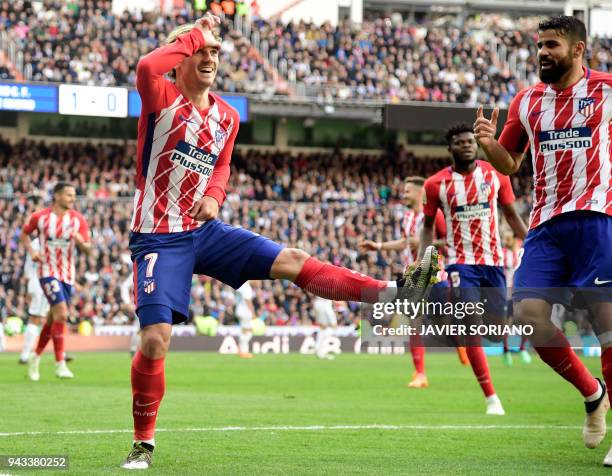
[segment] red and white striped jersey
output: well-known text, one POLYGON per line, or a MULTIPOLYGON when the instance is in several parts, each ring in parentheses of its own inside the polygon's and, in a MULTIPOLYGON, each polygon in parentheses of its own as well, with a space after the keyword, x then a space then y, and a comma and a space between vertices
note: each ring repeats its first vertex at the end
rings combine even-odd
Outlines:
POLYGON ((521 91, 511 103, 506 123, 498 141, 510 152, 524 153, 530 143, 534 175, 534 206, 530 219, 530 229, 536 227, 559 214, 579 210, 588 210, 612 215, 612 164, 611 160, 612 96, 612 75, 584 68, 584 78, 565 90, 556 90, 549 85, 541 83, 521 91))
POLYGON ((503 205, 514 203, 515 198, 509 178, 499 173, 487 162, 477 160, 474 171, 466 175, 456 172, 449 165, 425 181, 425 201, 424 214, 433 217, 441 208, 446 223, 447 265, 458 264, 504 266, 503 255, 498 223, 498 201, 503 205))
POLYGON ((233 146, 239 128, 239 116, 237 111, 215 94, 209 93, 210 107, 202 111, 187 99, 173 82, 164 78, 164 74, 168 73, 185 58, 191 56, 206 45, 200 30, 194 29, 180 37, 172 44, 158 48, 141 59, 137 68, 137 88, 142 100, 142 108, 138 128, 138 136, 136 189, 131 231, 145 233, 169 233, 193 230, 203 223, 186 215, 192 206, 206 195, 215 198, 221 206, 226 197, 225 189, 230 173, 230 163, 233 146))
MULTIPOLYGON (((422 211, 417 213, 413 208, 406 207, 404 213, 401 224, 402 230, 402 237, 407 238, 413 237, 416 238, 420 238, 421 233, 424 223, 425 214, 422 211)), ((434 227, 434 238, 444 238, 446 235, 446 224, 442 213, 439 211, 436 216, 434 227)), ((418 246, 412 248, 409 243, 407 245, 404 254, 406 258, 406 264, 409 265, 413 264, 417 260, 418 246)))
POLYGON ((77 210, 68 210, 61 217, 54 213, 51 207, 33 213, 22 231, 30 236, 36 229, 39 238, 42 263, 38 267, 38 278, 53 277, 65 283, 73 285, 75 278, 75 245, 74 236, 78 232, 86 241, 90 241, 89 228, 84 217, 77 210))
MULTIPOLYGON (((424 218, 423 212, 417 213, 414 209, 406 207, 404 213, 401 224, 403 238, 407 238, 414 237, 419 238, 422 230, 424 218)), ((404 254, 407 264, 409 265, 414 263, 417 257, 418 250, 418 246, 412 248, 408 242, 405 249, 404 254)))

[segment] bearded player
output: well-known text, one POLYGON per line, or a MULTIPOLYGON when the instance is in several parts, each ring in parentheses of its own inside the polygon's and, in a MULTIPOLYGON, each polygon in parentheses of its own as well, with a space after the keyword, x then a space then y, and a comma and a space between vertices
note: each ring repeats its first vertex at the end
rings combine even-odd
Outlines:
MULTIPOLYGON (((502 210, 508 223, 516 235, 522 238, 526 233, 526 227, 513 205, 515 199, 509 179, 495 171, 491 165, 477 159, 478 146, 471 125, 459 124, 447 130, 446 139, 454 164, 436 173, 425 182, 425 200, 424 213, 425 217, 421 239, 422 249, 432 243, 436 215, 441 209, 446 222, 446 270, 451 288, 458 289, 462 300, 478 301, 483 298, 478 288, 488 288, 489 294, 498 292, 500 296, 489 296, 485 304, 485 311, 488 315, 495 316, 497 321, 504 321, 506 309, 505 280, 502 244, 499 232, 498 203, 502 210)), ((492 384, 485 353, 478 337, 466 339, 466 349, 471 366, 485 396, 487 408, 486 414, 502 416, 505 412, 492 384)))
POLYGON ((66 365, 64 347, 64 336, 75 277, 75 247, 89 255, 92 249, 89 240, 89 229, 85 218, 73 208, 76 196, 75 188, 68 183, 60 182, 53 188, 53 201, 52 206, 34 213, 27 222, 22 231, 21 240, 32 260, 39 263, 38 269, 40 284, 50 305, 50 314, 41 331, 35 353, 31 358, 28 376, 33 381, 38 381, 40 377, 39 371, 40 357, 49 340, 53 341, 56 364, 56 376, 60 378, 73 378, 73 374, 66 365), (40 251, 34 250, 30 235, 36 232, 40 243, 40 251))
MULTIPOLYGON (((425 180, 422 176, 405 177, 403 188, 403 200, 405 208, 402 224, 402 239, 383 242, 376 242, 369 240, 361 241, 358 246, 362 250, 372 251, 391 250, 403 250, 406 266, 416 264, 420 237, 424 219, 423 208, 423 187, 425 180)), ((421 334, 410 335, 410 351, 415 371, 410 382, 406 385, 410 388, 427 388, 429 383, 425 370, 425 348, 421 334)), ((435 232, 436 238, 443 238, 433 243, 437 246, 443 246, 446 233, 446 225, 442 213, 438 212, 435 221, 435 232)), ((456 347, 461 362, 466 366, 469 362, 464 347, 456 347)), ((440 280, 434 287, 440 288, 448 285, 444 280, 440 280)), ((443 292, 439 288, 435 294, 443 292)), ((415 327, 420 327, 417 323, 415 327)))
POLYGON ((187 319, 192 274, 205 274, 237 289, 248 280, 271 279, 287 279, 307 291, 326 299, 375 302, 384 289, 427 284, 432 274, 431 261, 437 256, 432 246, 422 265, 408 280, 380 281, 346 269, 322 262, 300 250, 288 248, 247 230, 230 226, 216 219, 226 196, 225 189, 230 172, 230 159, 239 124, 239 114, 218 96, 210 92, 218 68, 220 43, 211 30, 220 22, 217 17, 208 14, 194 24, 183 25, 169 35, 166 44, 142 58, 137 67, 137 88, 142 100, 142 109, 139 121, 136 188, 130 245, 134 264, 136 308, 141 328, 141 345, 132 362, 131 378, 133 398, 134 442, 132 450, 123 464, 125 469, 144 469, 150 466, 155 443, 154 434, 158 410, 165 391, 164 360, 169 345, 172 325, 187 319), (168 73, 175 81, 163 78, 168 73))
MULTIPOLYGON (((499 140, 495 140, 498 112, 496 108, 489 120, 478 110, 475 126, 476 137, 488 158, 498 171, 507 175, 517 172, 530 145, 534 174, 534 204, 521 262, 514 276, 514 317, 520 322, 533 325, 535 330, 530 339, 541 359, 579 391, 585 402, 586 417, 583 429, 583 441, 588 448, 596 448, 606 435, 606 414, 610 406, 605 384, 591 374, 574 352, 565 336, 551 321, 552 303, 570 304, 570 289, 577 291, 588 308, 602 348, 602 372, 609 392, 612 382, 612 164, 611 160, 612 76, 583 67, 587 39, 585 25, 575 17, 561 16, 547 19, 539 24, 537 44, 540 83, 521 91, 512 102, 499 140)), ((604 465, 612 466, 612 449, 604 459, 604 465)))

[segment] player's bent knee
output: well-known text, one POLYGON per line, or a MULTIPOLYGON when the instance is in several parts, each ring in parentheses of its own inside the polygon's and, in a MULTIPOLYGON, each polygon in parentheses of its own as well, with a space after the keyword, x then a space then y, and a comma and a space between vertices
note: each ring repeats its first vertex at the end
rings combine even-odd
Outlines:
POLYGON ((536 330, 554 326, 551 321, 551 306, 545 301, 527 299, 514 304, 513 320, 516 325, 531 326, 536 330))
POLYGON ((147 358, 156 359, 163 357, 167 352, 169 346, 171 330, 171 326, 168 324, 156 324, 143 328, 141 331, 141 350, 147 358))
POLYGON ((284 259, 289 263, 297 264, 301 267, 304 263, 310 256, 309 254, 302 250, 294 248, 286 248, 280 253, 285 254, 284 259))
POLYGON ((64 306, 62 306, 58 308, 53 310, 52 317, 53 315, 53 321, 58 322, 67 322, 68 318, 68 309, 64 306))
POLYGON ((273 264, 270 272, 270 276, 275 279, 295 279, 301 270, 305 262, 309 259, 310 255, 302 250, 294 248, 284 248, 279 254, 273 264))

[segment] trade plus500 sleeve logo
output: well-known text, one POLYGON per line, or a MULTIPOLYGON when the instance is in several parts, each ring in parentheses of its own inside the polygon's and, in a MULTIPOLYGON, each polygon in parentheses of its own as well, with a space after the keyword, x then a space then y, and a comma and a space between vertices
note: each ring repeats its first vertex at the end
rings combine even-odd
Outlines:
POLYGON ((592 146, 592 132, 590 127, 577 127, 564 129, 543 131, 539 133, 540 153, 547 153, 568 150, 578 150, 587 149, 592 146))

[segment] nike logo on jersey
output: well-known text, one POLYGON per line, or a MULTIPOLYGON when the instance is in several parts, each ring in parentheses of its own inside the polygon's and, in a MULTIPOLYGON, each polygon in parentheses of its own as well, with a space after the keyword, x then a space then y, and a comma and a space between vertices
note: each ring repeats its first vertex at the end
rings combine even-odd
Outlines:
POLYGON ((599 277, 596 277, 594 281, 594 284, 599 286, 600 285, 609 284, 607 283, 612 283, 612 280, 600 280, 599 277))
POLYGON ((181 114, 178 116, 181 121, 190 123, 195 124, 196 124, 196 122, 192 120, 187 117, 186 117, 181 114))
POLYGON ((532 111, 530 114, 531 117, 535 117, 543 113, 549 111, 547 110, 542 110, 538 111, 532 111))
POLYGON ((135 401, 135 405, 139 407, 145 407, 150 406, 158 402, 160 400, 156 400, 156 401, 149 403, 143 404, 137 401, 135 401))

